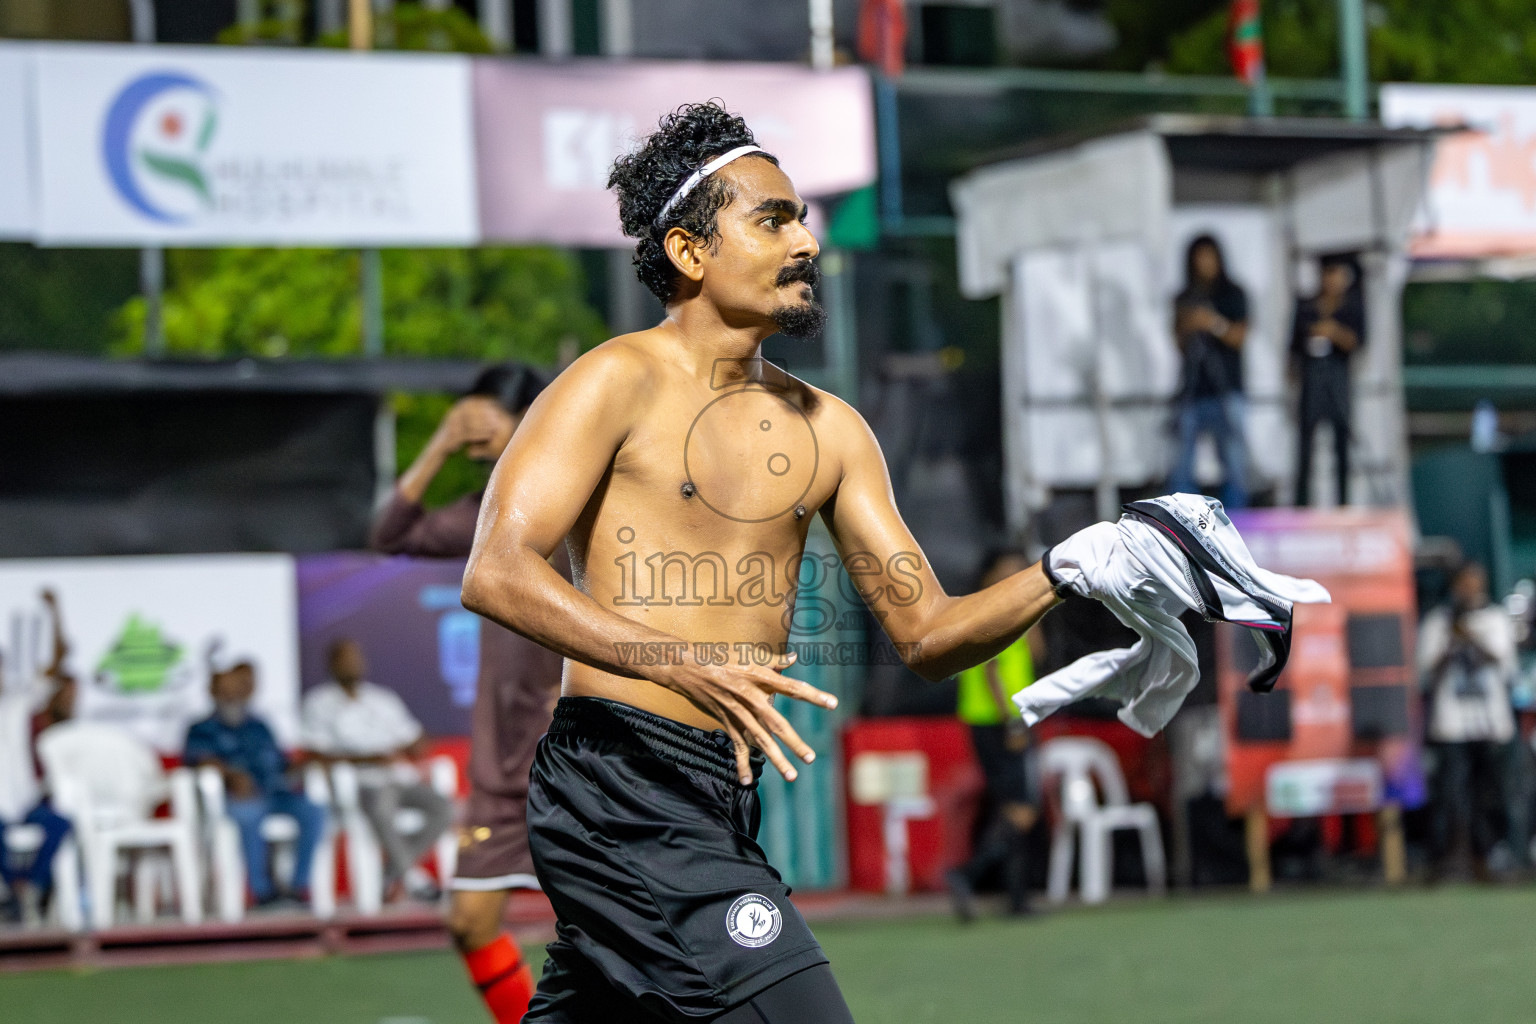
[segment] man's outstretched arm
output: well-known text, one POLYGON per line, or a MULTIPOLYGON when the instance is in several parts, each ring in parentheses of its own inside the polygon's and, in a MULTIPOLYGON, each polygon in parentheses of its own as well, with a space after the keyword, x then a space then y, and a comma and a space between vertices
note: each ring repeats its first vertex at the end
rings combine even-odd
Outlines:
POLYGON ((946 595, 896 507, 883 454, 869 427, 851 407, 834 402, 837 435, 844 440, 841 481, 833 499, 822 511, 847 572, 909 667, 929 680, 939 680, 988 660, 1013 643, 1059 601, 1039 563, 974 594, 957 597, 946 595))
POLYGON ((772 694, 779 693, 827 707, 835 706, 835 697, 779 673, 794 661, 788 656, 770 665, 707 666, 694 661, 692 645, 601 606, 562 577, 546 559, 562 543, 612 463, 637 414, 635 403, 651 391, 642 359, 608 346, 577 361, 535 400, 493 472, 482 507, 461 593, 464 606, 564 656, 618 676, 646 679, 682 695, 719 722, 733 740, 743 782, 751 781, 748 744, 758 746, 789 780, 796 772, 774 740, 775 735, 807 763, 815 754, 771 704, 772 694), (622 645, 660 643, 683 652, 678 664, 640 667, 621 663, 622 645))

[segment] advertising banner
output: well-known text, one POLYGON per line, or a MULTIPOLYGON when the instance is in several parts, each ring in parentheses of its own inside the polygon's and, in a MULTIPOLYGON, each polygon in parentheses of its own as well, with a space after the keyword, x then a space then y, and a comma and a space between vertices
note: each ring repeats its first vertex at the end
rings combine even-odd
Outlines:
POLYGON ((326 681, 328 649, 339 639, 357 640, 369 665, 368 680, 398 693, 430 736, 468 735, 480 664, 480 630, 497 628, 462 607, 459 594, 465 564, 458 560, 433 560, 340 552, 299 556, 297 573, 303 687, 307 689, 326 681))
POLYGON ((222 48, 49 45, 36 47, 35 109, 39 198, 37 233, 44 245, 467 245, 477 234, 468 59, 456 55, 301 53, 222 48))
POLYGON ((212 648, 221 664, 250 660, 258 677, 254 708, 286 747, 297 741, 298 653, 294 566, 291 556, 274 554, 207 555, 0 561, 0 652, 6 685, 31 684, 53 658, 52 624, 42 594, 53 594, 69 653, 64 666, 77 682, 76 717, 121 724, 165 754, 180 753, 188 725, 210 713, 208 656, 212 648))
POLYGON ((473 67, 481 231, 487 241, 540 242, 572 246, 615 247, 633 244, 620 231, 615 200, 605 186, 612 162, 651 130, 662 114, 682 104, 717 98, 748 121, 762 147, 776 156, 803 198, 833 195, 869 185, 876 177, 873 103, 868 75, 858 67, 819 72, 802 66, 735 63, 577 61, 563 64, 479 59, 473 67))
POLYGON ((1449 135, 1437 143, 1426 209, 1417 226, 1411 252, 1418 258, 1482 258, 1536 254, 1536 162, 1531 157, 1536 144, 1536 89, 1517 87, 1391 84, 1380 90, 1381 119, 1388 126, 1424 128, 1466 125, 1476 130, 1449 135))
POLYGON ((1421 805, 1425 797, 1420 745, 1421 717, 1414 670, 1415 603, 1409 523, 1402 511, 1285 509, 1251 511, 1233 515, 1257 564, 1275 572, 1316 579, 1331 591, 1332 604, 1296 606, 1290 661, 1272 694, 1251 694, 1244 682, 1259 653, 1246 632, 1230 625, 1218 629, 1218 689, 1229 785, 1226 807, 1234 815, 1260 808, 1275 816, 1372 811, 1384 800, 1409 808, 1421 805), (1379 775, 1359 763, 1364 758, 1379 766, 1379 775))
POLYGON ((33 229, 33 187, 30 157, 31 152, 29 115, 30 77, 29 71, 30 49, 24 45, 0 42, 0 240, 23 240, 31 238, 33 229))

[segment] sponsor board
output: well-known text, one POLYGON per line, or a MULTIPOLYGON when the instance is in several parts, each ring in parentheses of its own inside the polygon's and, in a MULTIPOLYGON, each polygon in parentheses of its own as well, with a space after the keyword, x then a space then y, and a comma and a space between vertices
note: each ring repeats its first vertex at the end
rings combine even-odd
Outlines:
POLYGON ((298 741, 298 626, 293 559, 286 555, 172 555, 125 558, 22 559, 0 562, 0 657, 6 685, 31 684, 53 658, 52 622, 42 594, 53 593, 68 653, 64 667, 77 680, 76 718, 121 724, 164 754, 180 753, 189 724, 207 715, 213 706, 208 694, 209 654, 212 648, 220 665, 248 659, 256 669, 255 713, 264 718, 284 747, 298 741))
MULTIPOLYGON (((743 116, 807 199, 839 195, 870 184, 876 176, 873 100, 867 71, 851 67, 822 72, 791 64, 575 61, 559 63, 474 59, 462 55, 269 51, 247 48, 43 43, 0 45, 0 236, 70 246, 422 246, 517 242, 596 247, 627 246, 606 181, 612 162, 679 104, 717 97, 743 116)), ((820 206, 812 202, 810 220, 817 229, 820 206)))

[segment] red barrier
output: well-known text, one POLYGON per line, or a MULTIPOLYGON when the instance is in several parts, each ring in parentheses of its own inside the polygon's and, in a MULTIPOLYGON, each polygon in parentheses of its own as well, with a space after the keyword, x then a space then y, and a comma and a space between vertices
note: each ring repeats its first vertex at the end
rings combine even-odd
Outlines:
MULTIPOLYGON (((852 720, 844 728, 842 744, 846 779, 856 759, 868 753, 886 754, 919 753, 927 758, 927 795, 935 801, 931 817, 908 821, 909 871, 914 890, 941 889, 943 872, 966 858, 983 783, 966 727, 955 719, 902 717, 852 720)), ((880 804, 858 804, 851 786, 847 803, 847 825, 850 885, 864 891, 885 891, 887 882, 884 834, 884 810, 880 804)))

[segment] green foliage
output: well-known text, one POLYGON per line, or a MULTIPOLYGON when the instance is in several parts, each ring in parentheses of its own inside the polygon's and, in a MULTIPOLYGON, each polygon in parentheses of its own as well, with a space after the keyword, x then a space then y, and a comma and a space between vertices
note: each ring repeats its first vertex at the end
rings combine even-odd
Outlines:
MULTIPOLYGON (((1378 0, 1367 5, 1371 74, 1375 81, 1407 81, 1515 84, 1536 82, 1536 25, 1528 0, 1378 0)), ((1267 69, 1272 75, 1286 77, 1331 77, 1338 72, 1337 0, 1267 0, 1262 7, 1267 69)), ((1201 21, 1169 37, 1167 69, 1174 73, 1231 74, 1226 52, 1227 4, 1216 5, 1201 21)))
MULTIPOLYGON (((458 7, 449 7, 439 10, 426 8, 421 3, 401 3, 389 11, 376 13, 374 46, 378 49, 422 51, 448 51, 466 53, 491 53, 495 48, 475 20, 458 7)), ((346 47, 349 43, 348 32, 344 29, 326 35, 317 40, 319 46, 346 47)))
POLYGON ((1138 71, 1167 63, 1169 41, 1219 10, 1223 23, 1229 0, 1162 0, 1154 3, 1147 0, 1106 0, 1105 13, 1115 27, 1118 38, 1117 47, 1100 63, 1108 69, 1138 71))
POLYGON ((583 350, 604 339, 607 330, 598 315, 585 302, 585 283, 578 260, 571 254, 548 248, 429 250, 385 252, 385 350, 396 354, 494 359, 513 358, 540 365, 554 364, 561 340, 573 337, 583 350))
POLYGON ((119 306, 138 290, 138 253, 131 250, 53 249, 21 244, 0 244, 0 349, 56 350, 93 353, 101 351, 119 306))
MULTIPOLYGON (((429 9, 419 3, 401 3, 390 10, 375 13, 373 48, 385 50, 438 51, 469 53, 490 53, 494 48, 475 20, 459 8, 429 9)), ((302 0, 259 0, 260 9, 255 23, 234 25, 218 33, 217 42, 235 45, 297 45, 302 40, 307 4, 302 0)), ((348 30, 344 28, 320 36, 314 43, 323 47, 346 48, 350 42, 348 30)))
POLYGON ((221 44, 250 45, 277 44, 296 45, 302 37, 306 4, 302 0, 257 0, 258 8, 255 24, 237 24, 221 31, 216 38, 221 44))
MULTIPOLYGON (((602 340, 606 328, 585 301, 584 281, 576 258, 548 248, 500 248, 496 249, 387 250, 382 254, 385 352, 392 355, 477 359, 517 359, 540 365, 553 364, 562 340, 572 337, 582 349, 602 340)), ((361 352, 360 258, 356 251, 321 249, 171 250, 168 255, 170 285, 164 296, 163 314, 167 351, 185 356, 345 356, 361 352)), ((144 300, 138 296, 125 304, 117 319, 116 354, 131 355, 143 352, 144 300)))
POLYGON ((1536 21, 1529 0, 1461 0, 1424 3, 1419 0, 1390 0, 1385 6, 1389 15, 1371 31, 1370 44, 1373 75, 1382 81, 1427 81, 1498 84, 1528 84, 1536 82, 1536 21))
POLYGON ((1405 361, 1411 364, 1528 364, 1536 362, 1536 339, 1530 334, 1530 325, 1536 321, 1536 281, 1475 280, 1463 282, 1425 283, 1410 284, 1404 291, 1405 361))

